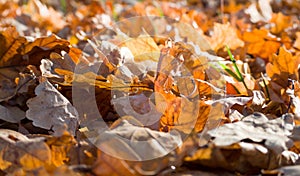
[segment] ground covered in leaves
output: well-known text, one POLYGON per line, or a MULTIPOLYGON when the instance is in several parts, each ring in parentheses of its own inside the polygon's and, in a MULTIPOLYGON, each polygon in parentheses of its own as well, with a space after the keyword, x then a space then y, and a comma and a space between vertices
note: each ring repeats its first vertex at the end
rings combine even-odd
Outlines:
POLYGON ((274 175, 281 174, 300 174, 299 160, 300 146, 300 21, 299 17, 300 3, 296 0, 269 0, 245 1, 236 0, 204 1, 191 0, 183 1, 147 1, 125 0, 121 1, 71 0, 14 0, 10 1, 2 0, 0 6, 0 175, 184 175, 227 175, 256 174, 274 175))

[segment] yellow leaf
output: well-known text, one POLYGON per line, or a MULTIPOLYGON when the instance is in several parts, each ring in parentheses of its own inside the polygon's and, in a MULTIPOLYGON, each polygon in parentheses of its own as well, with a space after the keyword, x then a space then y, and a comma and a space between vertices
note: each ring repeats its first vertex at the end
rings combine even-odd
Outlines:
POLYGON ((20 159, 20 163, 22 166, 24 170, 33 170, 38 168, 42 166, 45 166, 43 165, 47 163, 45 163, 39 159, 28 154, 23 155, 20 159))
POLYGON ((123 46, 128 47, 132 53, 134 57, 134 60, 138 62, 147 60, 151 60, 157 62, 158 62, 160 54, 160 50, 151 36, 147 35, 142 35, 137 38, 132 38, 128 40, 123 43, 123 46))
POLYGON ((3 154, 4 150, 1 150, 0 153, 0 169, 3 170, 7 169, 8 167, 12 165, 12 163, 8 161, 4 160, 3 159, 3 154))

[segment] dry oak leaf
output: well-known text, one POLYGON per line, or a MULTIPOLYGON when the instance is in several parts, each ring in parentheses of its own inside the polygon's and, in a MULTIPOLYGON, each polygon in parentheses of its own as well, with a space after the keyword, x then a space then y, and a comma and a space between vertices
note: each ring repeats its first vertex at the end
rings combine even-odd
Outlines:
POLYGON ((51 150, 51 164, 56 167, 59 167, 63 165, 68 161, 71 162, 70 155, 72 155, 70 152, 73 146, 74 149, 75 147, 76 141, 72 135, 66 131, 65 131, 62 136, 57 137, 53 136, 46 136, 46 140, 45 141, 50 148, 51 150))
POLYGON ((28 74, 24 74, 22 73, 26 71, 26 68, 21 66, 22 67, 13 67, 1 68, 0 71, 0 102, 3 101, 8 100, 14 96, 15 96, 17 92, 22 93, 23 91, 27 91, 28 85, 32 85, 34 83, 33 82, 29 80, 32 80, 32 75, 28 74))
POLYGON ((76 109, 72 105, 49 81, 44 81, 37 86, 35 90, 36 97, 32 98, 27 101, 27 105, 29 109, 26 112, 26 117, 33 121, 33 125, 46 129, 50 130, 51 128, 54 132, 54 135, 58 136, 62 135, 65 130, 69 132, 74 135, 77 128, 78 118, 78 113, 76 109))
POLYGON ((131 175, 135 175, 139 174, 144 175, 155 175, 168 166, 170 159, 169 153, 175 150, 178 146, 182 144, 181 136, 176 130, 169 133, 159 132, 140 126, 142 124, 130 116, 125 116, 114 122, 109 130, 103 130, 97 126, 93 129, 89 127, 89 130, 94 130, 86 132, 86 133, 92 143, 94 143, 100 150, 98 152, 98 158, 94 166, 95 172, 110 175, 124 175, 124 173, 131 175))
POLYGON ((25 112, 20 109, 20 108, 13 106, 7 106, 7 107, 0 105, 0 119, 4 120, 11 123, 17 123, 21 121, 21 120, 25 118, 25 112))
POLYGON ((212 138, 208 145, 197 150, 192 157, 186 157, 186 162, 214 168, 216 167, 228 170, 241 172, 242 173, 249 173, 258 172, 262 169, 274 169, 282 165, 293 164, 298 157, 295 153, 287 150, 289 148, 293 145, 292 140, 288 137, 293 130, 292 119, 293 118, 290 114, 286 114, 279 118, 272 120, 268 120, 267 117, 260 113, 255 113, 244 118, 240 122, 225 124, 224 125, 207 132, 212 138))
POLYGON ((297 78, 297 73, 298 67, 297 63, 299 63, 299 58, 297 58, 293 57, 291 53, 283 47, 281 47, 279 51, 279 54, 277 55, 274 54, 270 61, 271 62, 266 65, 266 72, 271 79, 271 80, 284 88, 288 87, 288 79, 296 80, 297 78))
POLYGON ((51 153, 49 148, 42 138, 36 138, 30 139, 20 133, 10 130, 4 129, 0 129, 0 157, 1 155, 0 161, 2 170, 6 170, 10 172, 13 172, 20 169, 20 168, 26 171, 34 170, 44 166, 51 162, 51 153))
POLYGON ((217 51, 227 45, 229 46, 229 48, 234 50, 238 48, 238 47, 242 47, 244 46, 244 42, 240 39, 239 38, 236 29, 230 25, 230 23, 223 24, 217 23, 214 24, 214 25, 212 37, 208 38, 212 48, 216 51, 217 51))
POLYGON ((61 39, 57 36, 54 34, 52 34, 52 35, 48 37, 44 37, 38 38, 32 42, 28 43, 23 49, 21 54, 24 55, 29 52, 35 47, 39 47, 44 50, 48 50, 53 48, 58 45, 65 46, 69 46, 69 42, 67 40, 61 39))
POLYGON ((106 153, 112 156, 120 159, 124 159, 134 161, 142 161, 162 157, 166 156, 169 152, 174 150, 178 146, 182 144, 180 133, 177 131, 173 130, 169 133, 160 132, 152 130, 148 128, 143 127, 139 121, 130 116, 125 116, 113 123, 110 129, 104 130, 101 128, 97 127, 89 129, 90 131, 86 133, 92 143, 94 143, 98 148, 103 150, 106 153))
POLYGON ((276 14, 273 14, 273 16, 271 20, 270 21, 271 24, 276 24, 271 28, 271 32, 274 34, 279 34, 281 33, 290 26, 292 25, 291 18, 290 16, 286 16, 284 15, 280 12, 276 14))
POLYGON ((160 51, 158 47, 153 38, 150 38, 152 37, 146 34, 140 36, 136 38, 131 38, 122 43, 122 46, 129 48, 129 49, 132 53, 136 62, 146 61, 147 60, 151 61, 158 62, 160 54, 160 51))
POLYGON ((63 28, 66 24, 65 20, 63 20, 63 16, 61 12, 55 10, 51 7, 48 8, 48 7, 39 0, 29 0, 26 6, 22 6, 25 7, 22 9, 23 13, 28 14, 30 14, 32 21, 36 22, 41 28, 46 29, 50 31, 57 31, 63 28))
POLYGON ((267 30, 263 29, 257 30, 259 29, 255 29, 252 31, 243 33, 242 38, 245 43, 246 43, 247 51, 247 52, 255 57, 260 57, 264 59, 268 59, 273 53, 276 53, 281 44, 279 40, 274 36, 271 35, 267 30))
POLYGON ((21 47, 27 43, 27 40, 23 37, 19 36, 19 35, 15 27, 7 27, 9 28, 0 29, 0 47, 1 45, 0 52, 0 66, 2 67, 6 66, 17 65, 20 61, 21 58, 20 57, 17 59, 12 59, 15 55, 19 54, 21 47))

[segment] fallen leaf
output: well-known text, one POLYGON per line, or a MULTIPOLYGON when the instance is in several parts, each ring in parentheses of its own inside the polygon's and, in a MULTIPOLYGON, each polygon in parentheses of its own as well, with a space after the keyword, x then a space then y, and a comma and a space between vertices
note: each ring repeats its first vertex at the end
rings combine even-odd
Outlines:
POLYGON ((38 138, 30 139, 23 135, 17 132, 10 130, 4 129, 0 129, 0 139, 1 143, 0 145, 2 156, 2 161, 8 162, 12 164, 6 169, 13 171, 15 171, 21 168, 25 171, 35 170, 41 167, 43 167, 50 163, 51 157, 50 149, 45 143, 42 138, 38 138))
POLYGON ((141 35, 136 38, 131 38, 124 41, 121 45, 127 47, 132 53, 136 62, 139 62, 148 60, 156 62, 158 62, 160 53, 159 51, 160 51, 154 40, 149 35, 145 34, 146 35, 141 35))
POLYGON ((21 54, 24 55, 30 52, 32 52, 33 48, 36 47, 42 48, 44 50, 49 50, 57 46, 66 47, 70 44, 69 43, 67 40, 61 39, 55 35, 53 33, 52 35, 48 37, 44 37, 38 38, 32 42, 29 43, 25 45, 23 49, 21 54))
POLYGON ((274 152, 278 154, 286 150, 292 146, 292 141, 287 136, 291 134, 293 127, 289 126, 289 122, 283 121, 288 119, 286 118, 280 118, 272 120, 268 120, 263 114, 259 113, 255 113, 255 114, 244 117, 242 121, 230 124, 226 124, 208 132, 210 136, 214 138, 213 141, 216 146, 227 146, 233 144, 242 140, 247 139, 251 140, 254 142, 263 142, 265 146, 270 149, 274 152), (282 128, 282 123, 284 125, 282 128))
POLYGON ((7 107, 0 105, 0 119, 7 121, 7 122, 16 123, 20 122, 21 120, 25 118, 25 112, 20 109, 21 108, 9 106, 7 107))
POLYGON ((292 56, 292 54, 287 50, 283 47, 279 49, 279 54, 277 55, 274 54, 272 58, 268 64, 266 66, 266 72, 273 82, 277 82, 276 83, 284 88, 288 87, 288 81, 289 79, 296 80, 298 71, 297 73, 298 68, 297 64, 299 59, 292 56))
POLYGON ((272 1, 268 0, 258 0, 258 5, 260 9, 261 13, 259 11, 257 8, 257 7, 256 3, 253 2, 245 11, 245 13, 250 15, 250 18, 251 22, 256 23, 261 21, 265 22, 269 22, 267 21, 271 20, 273 12, 272 13, 272 8, 270 2, 272 1))
POLYGON ((78 114, 76 110, 66 98, 62 95, 59 92, 50 82, 44 81, 37 86, 35 90, 36 97, 32 98, 27 101, 27 106, 30 108, 26 112, 26 117, 33 121, 33 125, 46 129, 50 130, 51 128, 54 132, 54 135, 58 136, 62 135, 64 130, 69 131, 74 136, 77 128, 78 118, 78 114))
POLYGON ((27 40, 23 37, 19 36, 18 32, 17 32, 15 27, 9 27, 1 30, 0 35, 0 45, 2 46, 0 50, 0 66, 2 67, 6 66, 17 65, 17 63, 21 61, 21 57, 13 59, 13 57, 17 55, 18 54, 20 54, 19 51, 27 42, 27 40))
POLYGON ((274 34, 279 34, 283 32, 285 30, 290 26, 292 25, 291 21, 291 17, 287 16, 286 16, 282 13, 280 12, 276 14, 273 14, 273 16, 271 20, 269 21, 275 25, 271 28, 271 32, 274 34))
POLYGON ((256 57, 260 57, 264 59, 268 59, 272 54, 276 53, 280 46, 280 42, 279 41, 276 37, 271 35, 267 30, 263 29, 255 29, 252 31, 243 33, 242 38, 243 40, 246 44, 247 49, 247 53, 251 54, 256 57))
POLYGON ((100 132, 100 133, 95 136, 91 136, 87 133, 89 140, 93 142, 98 148, 104 151, 108 154, 112 156, 117 158, 122 159, 133 161, 142 161, 162 157, 166 155, 173 150, 182 143, 181 137, 177 131, 173 131, 169 133, 160 132, 156 131, 140 126, 133 124, 132 120, 124 120, 120 119, 119 121, 115 122, 115 124, 111 130, 106 130, 101 132, 102 129, 91 129, 100 132))
POLYGON ((205 146, 200 148, 191 156, 185 158, 185 161, 188 166, 192 164, 197 166, 198 165, 214 168, 221 168, 232 171, 236 171, 242 173, 258 173, 262 169, 274 169, 283 165, 295 163, 297 157, 296 153, 286 150, 292 146, 292 140, 287 136, 291 135, 293 129, 290 118, 292 116, 288 114, 279 119, 269 120, 262 114, 257 113, 243 118, 242 121, 230 124, 225 124, 215 129, 208 131, 208 134, 212 137, 210 142, 205 146))
POLYGON ((180 145, 182 144, 181 138, 179 133, 175 131, 169 133, 159 132, 140 126, 139 122, 131 117, 125 116, 120 119, 113 124, 110 130, 92 129, 86 133, 90 140, 100 149, 98 153, 98 161, 96 162, 95 169, 98 173, 100 170, 109 175, 120 175, 122 171, 130 175, 132 174, 155 175, 168 166, 170 156, 168 154, 180 145), (92 132, 96 132, 96 135, 92 132))
POLYGON ((244 42, 238 37, 236 29, 231 26, 230 23, 225 24, 215 23, 214 25, 213 34, 209 40, 211 44, 211 47, 216 51, 217 51, 222 48, 226 46, 224 45, 228 45, 230 49, 236 50, 238 47, 242 47, 244 46, 244 42))

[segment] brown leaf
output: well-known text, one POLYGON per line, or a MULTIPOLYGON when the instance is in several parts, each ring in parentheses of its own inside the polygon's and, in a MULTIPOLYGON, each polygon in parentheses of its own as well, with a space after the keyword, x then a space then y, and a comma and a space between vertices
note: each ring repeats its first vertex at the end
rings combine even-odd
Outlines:
POLYGON ((9 27, 1 30, 0 35, 0 43, 1 47, 0 52, 0 65, 1 67, 15 65, 20 62, 20 59, 22 58, 14 59, 13 60, 14 56, 15 56, 20 53, 20 49, 27 43, 27 40, 23 37, 19 36, 18 32, 16 31, 15 27, 9 27))
POLYGON ((2 156, 2 160, 8 162, 12 164, 8 168, 4 168, 11 172, 21 168, 28 171, 37 169, 46 165, 50 163, 51 157, 51 153, 49 148, 41 138, 39 140, 38 138, 34 139, 30 139, 23 135, 17 132, 11 130, 1 129, 0 134, 0 139, 1 143, 0 145, 2 156))
POLYGON ((287 114, 278 119, 268 120, 263 114, 257 113, 243 118, 242 121, 230 124, 225 124, 215 129, 208 131, 208 134, 213 137, 211 142, 206 146, 199 149, 190 157, 185 158, 187 165, 192 164, 207 166, 213 168, 223 168, 227 170, 236 171, 243 173, 255 173, 260 172, 261 169, 273 169, 283 165, 295 163, 296 154, 287 150, 292 146, 292 141, 288 137, 291 133, 293 129, 291 116, 287 114))
POLYGON ((99 155, 94 167, 94 172, 110 175, 124 175, 124 173, 130 175, 134 174, 149 175, 155 175, 168 166, 170 157, 168 153, 176 148, 181 142, 180 134, 175 131, 169 133, 159 132, 140 126, 140 123, 132 117, 128 116, 124 116, 113 124, 109 130, 105 130, 103 122, 96 121, 89 124, 95 126, 88 126, 89 130, 85 132, 91 142, 95 144, 100 149, 98 152, 99 155), (95 123, 100 123, 96 125, 95 123))
POLYGON ((25 46, 22 50, 21 54, 24 55, 30 52, 35 47, 39 47, 43 49, 44 50, 49 50, 57 46, 60 46, 65 47, 69 45, 69 42, 67 40, 61 39, 55 35, 53 33, 52 35, 48 37, 44 37, 38 38, 32 42, 29 43, 25 45, 25 46))
POLYGON ((0 119, 7 121, 7 122, 16 123, 20 122, 21 120, 25 118, 25 112, 20 109, 21 108, 9 106, 7 107, 0 105, 0 119))

